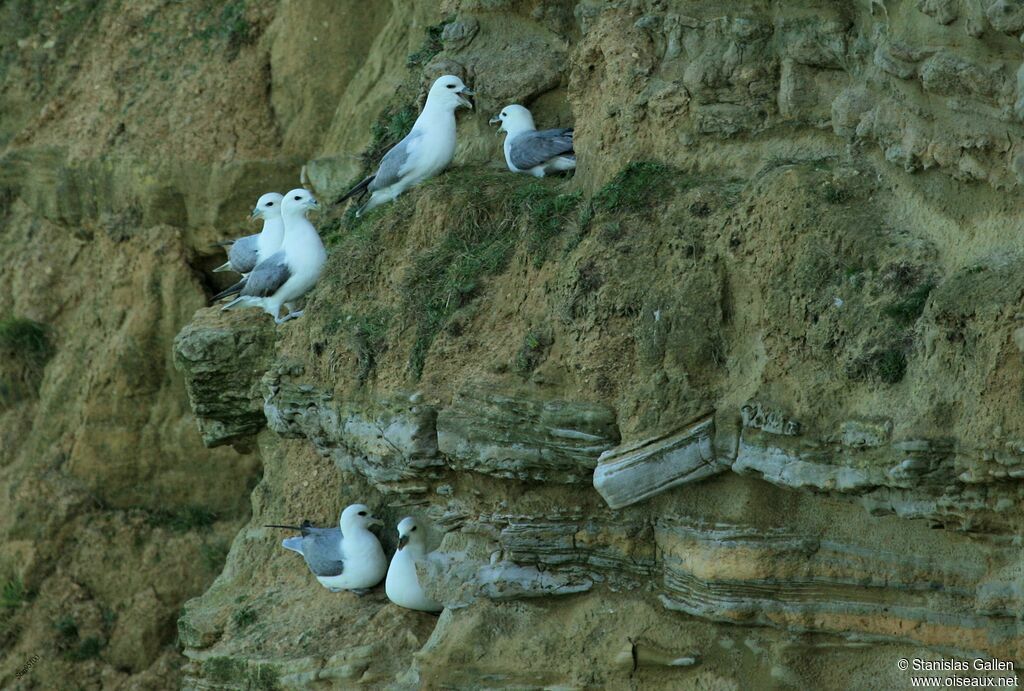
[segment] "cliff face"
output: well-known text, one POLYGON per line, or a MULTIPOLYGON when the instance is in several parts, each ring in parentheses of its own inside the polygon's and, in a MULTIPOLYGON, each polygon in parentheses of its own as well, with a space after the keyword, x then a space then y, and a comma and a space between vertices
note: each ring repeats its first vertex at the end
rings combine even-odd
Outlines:
POLYGON ((85 4, 31 14, 8 2, 3 69, 2 276, 11 288, 10 315, 40 322, 49 344, 37 378, 13 374, 0 413, 0 486, 11 510, 0 515, 0 577, 6 579, 0 680, 29 688, 76 674, 86 685, 218 688, 351 685, 453 686, 904 687, 895 659, 976 656, 1023 660, 1021 526, 1024 254, 1015 233, 1021 175, 1020 10, 1008 2, 472 2, 241 2, 85 4), (265 314, 202 308, 220 258, 209 243, 244 232, 239 220, 260 192, 297 186, 300 172, 328 208, 317 220, 330 262, 301 319, 276 328, 265 314), (401 516, 423 517, 451 565, 420 574, 430 593, 448 606, 440 618, 395 608, 378 590, 364 597, 322 590, 265 524, 309 519, 327 525, 352 501, 366 501, 387 519, 386 547, 401 516), (358 221, 332 202, 409 124, 432 78, 457 73, 478 92, 475 112, 460 114, 457 161, 448 173, 358 221), (506 173, 487 117, 512 101, 529 105, 541 127, 573 124, 580 166, 572 178, 537 181, 506 173), (14 676, 34 654, 42 658, 24 678, 14 676))

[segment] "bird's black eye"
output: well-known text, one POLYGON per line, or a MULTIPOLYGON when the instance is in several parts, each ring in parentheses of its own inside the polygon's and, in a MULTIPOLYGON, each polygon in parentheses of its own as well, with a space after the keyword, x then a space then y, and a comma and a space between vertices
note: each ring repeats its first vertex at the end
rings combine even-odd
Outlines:
POLYGON ((268 207, 272 207, 274 203, 273 202, 269 202, 265 205, 268 207))
POLYGON ((455 85, 453 84, 448 84, 447 87, 449 89, 454 89, 455 87, 455 85))
POLYGON ((417 528, 418 527, 414 526, 411 528, 411 532, 417 530, 417 528))
POLYGON ((297 195, 293 198, 296 200, 301 200, 301 196, 297 195))
POLYGON ((502 114, 501 112, 501 117, 507 117, 507 114, 503 112, 502 114))
MULTIPOLYGON (((361 511, 357 514, 360 516, 366 516, 367 514, 367 512, 365 511, 361 511)), ((298 199, 298 197, 295 198, 298 199)))

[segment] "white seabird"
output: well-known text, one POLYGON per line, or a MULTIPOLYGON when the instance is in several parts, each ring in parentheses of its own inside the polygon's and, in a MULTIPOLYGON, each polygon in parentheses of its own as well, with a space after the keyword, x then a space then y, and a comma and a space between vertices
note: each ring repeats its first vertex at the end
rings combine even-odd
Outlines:
POLYGON ((443 605, 429 598, 420 586, 416 570, 416 563, 426 558, 426 535, 413 517, 406 517, 398 525, 399 542, 397 550, 390 563, 385 584, 385 591, 390 600, 401 607, 428 612, 438 612, 443 609, 443 605))
POLYGON ((343 511, 340 518, 340 528, 316 528, 305 522, 300 526, 270 525, 265 527, 293 529, 301 531, 302 535, 282 540, 282 546, 302 555, 307 565, 322 586, 334 592, 342 590, 364 591, 378 584, 384 576, 387 568, 387 560, 377 538, 368 528, 372 525, 384 525, 381 520, 373 517, 368 507, 362 504, 352 504, 343 511))
POLYGON ((560 128, 537 131, 530 111, 521 105, 507 105, 498 115, 488 121, 492 124, 500 123, 499 132, 507 132, 503 147, 507 165, 510 171, 530 174, 538 178, 543 177, 548 173, 572 170, 576 168, 576 159, 573 147, 573 128, 560 128))
POLYGON ((228 247, 228 261, 216 268, 214 272, 232 271, 246 275, 260 262, 268 258, 280 249, 284 231, 281 209, 282 194, 271 192, 261 196, 251 214, 250 219, 263 218, 263 226, 260 233, 243 237, 233 241, 221 244, 228 247))
POLYGON ((409 188, 437 175, 452 162, 456 144, 456 127, 455 110, 462 106, 472 109, 472 103, 465 97, 474 95, 457 76, 448 75, 438 78, 430 88, 424 107, 408 135, 383 156, 377 171, 363 180, 338 201, 342 201, 366 191, 371 193, 370 200, 356 212, 357 217, 380 205, 393 200, 409 188))
POLYGON ((238 292, 239 296, 224 306, 223 311, 239 306, 262 307, 279 324, 302 315, 302 311, 290 311, 283 319, 279 315, 281 306, 299 298, 311 289, 319 278, 326 260, 326 252, 317 231, 304 215, 311 208, 319 208, 319 204, 309 191, 299 188, 288 192, 281 204, 281 211, 284 227, 284 237, 280 250, 261 262, 241 281, 214 297, 213 301, 238 292))

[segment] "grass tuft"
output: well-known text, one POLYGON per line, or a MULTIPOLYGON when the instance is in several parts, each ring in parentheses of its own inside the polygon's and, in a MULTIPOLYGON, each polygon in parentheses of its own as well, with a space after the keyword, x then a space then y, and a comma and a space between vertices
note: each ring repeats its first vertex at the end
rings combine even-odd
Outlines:
POLYGON ((177 532, 184 532, 210 528, 218 519, 217 513, 200 506, 189 506, 169 511, 148 511, 148 521, 151 526, 168 528, 177 532))
POLYGON ((549 185, 536 180, 516 190, 515 199, 528 218, 527 243, 527 252, 532 257, 534 268, 540 268, 547 258, 551 241, 565 229, 571 214, 577 209, 581 200, 581 193, 569 194, 559 193, 549 185))
POLYGON ((620 212, 636 212, 646 210, 656 201, 667 196, 668 191, 682 179, 688 185, 693 183, 686 177, 682 177, 681 171, 673 167, 658 162, 647 161, 630 163, 606 185, 594 195, 592 202, 595 209, 607 213, 620 212))
POLYGON ((507 176, 493 176, 497 180, 453 171, 436 182, 451 190, 452 203, 450 207, 457 214, 445 224, 447 233, 430 249, 417 258, 402 284, 403 312, 415 323, 416 335, 408 366, 416 379, 421 376, 427 353, 436 336, 456 312, 469 303, 477 293, 486 277, 494 275, 504 268, 517 241, 515 208, 516 199, 501 182, 507 182, 507 176))
POLYGON ((21 578, 15 577, 5 581, 0 591, 0 607, 13 609, 21 606, 28 598, 28 593, 21 578))
POLYGON ((906 294, 882 309, 884 314, 898 323, 904 326, 914 323, 923 314, 928 298, 935 287, 934 282, 928 281, 915 287, 906 294))
POLYGON ((257 620, 258 616, 255 610, 249 607, 245 607, 234 612, 232 616, 232 620, 237 628, 244 628, 252 624, 257 620))
POLYGON ((424 41, 418 50, 407 57, 406 65, 409 69, 424 65, 443 49, 443 44, 442 37, 445 26, 453 21, 453 18, 448 18, 437 24, 426 28, 424 41))
POLYGON ((49 326, 28 319, 12 317, 0 321, 0 409, 8 407, 18 402, 35 396, 41 382, 45 365, 54 353, 49 326))

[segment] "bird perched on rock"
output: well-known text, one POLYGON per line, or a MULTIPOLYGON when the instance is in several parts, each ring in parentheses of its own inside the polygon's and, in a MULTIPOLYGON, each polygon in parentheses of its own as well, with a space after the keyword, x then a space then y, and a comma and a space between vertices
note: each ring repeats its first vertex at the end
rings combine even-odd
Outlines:
POLYGON ((315 285, 322 271, 326 258, 326 252, 317 231, 305 216, 310 208, 319 208, 317 201, 309 191, 299 188, 287 193, 281 203, 281 211, 284 227, 284 237, 280 250, 261 262, 242 280, 214 297, 214 301, 236 293, 240 295, 221 309, 226 310, 241 306, 262 307, 279 324, 302 315, 303 311, 295 311, 290 308, 288 314, 282 319, 279 315, 281 306, 301 297, 315 285))
POLYGON ((503 147, 507 166, 513 172, 527 173, 539 178, 544 176, 548 173, 572 170, 576 168, 576 159, 573 148, 573 128, 561 128, 537 131, 530 111, 521 105, 507 105, 489 121, 493 124, 501 123, 498 132, 507 132, 503 147))
POLYGON ((250 219, 263 218, 263 227, 260 233, 243 237, 236 240, 220 244, 228 247, 228 261, 214 270, 214 272, 232 271, 247 275, 259 262, 268 258, 280 248, 283 237, 283 223, 281 215, 281 207, 282 195, 272 191, 261 196, 251 214, 250 219))
POLYGON ((426 538, 425 533, 414 518, 406 517, 398 525, 399 542, 397 550, 390 563, 385 584, 386 594, 391 601, 400 606, 411 609, 437 613, 443 609, 443 605, 429 598, 420 586, 416 569, 416 563, 426 558, 426 538))
POLYGON ((384 155, 376 172, 363 180, 338 201, 369 191, 370 199, 356 212, 358 216, 380 205, 393 200, 406 190, 436 175, 446 168, 453 159, 456 143, 456 129, 455 110, 460 107, 473 108, 472 103, 465 97, 474 95, 457 76, 447 75, 437 79, 430 88, 424 107, 408 135, 384 155))
POLYGON ((378 584, 387 571, 387 561, 378 539, 368 528, 372 525, 383 525, 382 521, 374 517, 366 505, 353 503, 343 511, 340 518, 340 528, 316 528, 305 522, 300 526, 270 525, 265 527, 292 529, 300 531, 302 535, 282 540, 282 547, 301 554, 310 570, 321 584, 333 592, 348 590, 360 593, 378 584))

